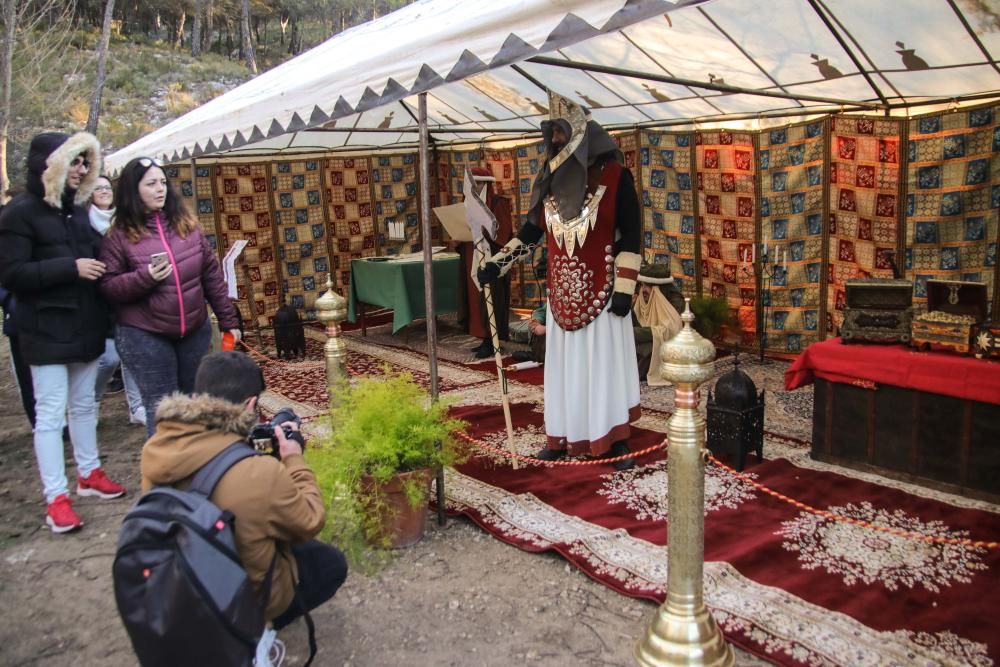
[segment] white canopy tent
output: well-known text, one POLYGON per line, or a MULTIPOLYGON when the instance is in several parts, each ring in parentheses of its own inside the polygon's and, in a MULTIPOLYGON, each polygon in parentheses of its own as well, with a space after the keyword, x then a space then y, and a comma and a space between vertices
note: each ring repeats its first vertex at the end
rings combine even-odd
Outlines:
POLYGON ((434 144, 493 142, 535 136, 547 112, 547 86, 589 107, 595 119, 611 130, 674 125, 739 125, 753 127, 821 113, 863 111, 895 115, 1000 97, 1000 14, 988 4, 971 0, 898 0, 872 3, 867 0, 577 0, 425 0, 347 31, 194 110, 108 157, 108 169, 115 174, 133 156, 155 156, 171 161, 222 153, 255 155, 413 147, 418 144, 417 95, 426 92, 428 129, 434 144))

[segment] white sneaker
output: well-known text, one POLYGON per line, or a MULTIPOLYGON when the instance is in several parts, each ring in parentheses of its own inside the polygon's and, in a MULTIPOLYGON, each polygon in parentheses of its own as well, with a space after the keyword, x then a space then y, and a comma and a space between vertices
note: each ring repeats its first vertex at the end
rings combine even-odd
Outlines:
POLYGON ((139 407, 136 412, 130 413, 129 424, 136 424, 144 426, 147 424, 146 413, 144 407, 139 407))
POLYGON ((257 646, 254 667, 281 667, 285 656, 285 646, 281 640, 277 639, 276 632, 273 628, 267 627, 261 637, 257 646))

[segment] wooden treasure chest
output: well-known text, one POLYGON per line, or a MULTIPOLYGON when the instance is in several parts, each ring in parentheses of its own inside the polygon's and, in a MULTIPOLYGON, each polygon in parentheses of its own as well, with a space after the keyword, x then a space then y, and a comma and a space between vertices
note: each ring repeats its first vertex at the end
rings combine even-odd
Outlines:
POLYGON ((907 343, 910 339, 911 331, 913 283, 907 280, 874 278, 850 280, 845 283, 846 301, 843 324, 840 332, 843 343, 869 342, 874 343, 907 343))
POLYGON ((965 354, 974 353, 973 332, 986 320, 987 304, 986 283, 942 280, 927 280, 927 311, 913 318, 911 344, 922 349, 950 350, 965 354))

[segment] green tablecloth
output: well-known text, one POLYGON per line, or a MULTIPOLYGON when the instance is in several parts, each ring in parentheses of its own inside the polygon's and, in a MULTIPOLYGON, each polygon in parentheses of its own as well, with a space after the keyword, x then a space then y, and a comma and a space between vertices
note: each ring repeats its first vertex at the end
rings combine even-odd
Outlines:
MULTIPOLYGON (((393 309, 393 333, 404 327, 412 321, 426 316, 425 307, 423 264, 422 259, 410 260, 370 261, 366 259, 354 259, 351 264, 351 269, 348 320, 355 323, 359 302, 393 309)), ((436 315, 457 312, 460 295, 460 257, 455 253, 442 253, 434 256, 433 262, 434 294, 436 315)))

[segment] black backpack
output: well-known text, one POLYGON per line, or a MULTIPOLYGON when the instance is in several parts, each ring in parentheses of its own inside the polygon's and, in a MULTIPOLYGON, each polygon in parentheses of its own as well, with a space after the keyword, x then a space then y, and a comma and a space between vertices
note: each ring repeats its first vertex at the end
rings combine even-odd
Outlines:
POLYGON ((208 499, 220 478, 236 463, 256 453, 243 441, 231 444, 197 472, 188 491, 158 486, 140 497, 124 518, 113 567, 113 580, 117 607, 142 667, 174 667, 178 665, 248 666, 253 664, 256 647, 265 626, 265 611, 269 596, 274 560, 266 576, 263 600, 256 592, 236 552, 232 514, 221 510, 208 499))

